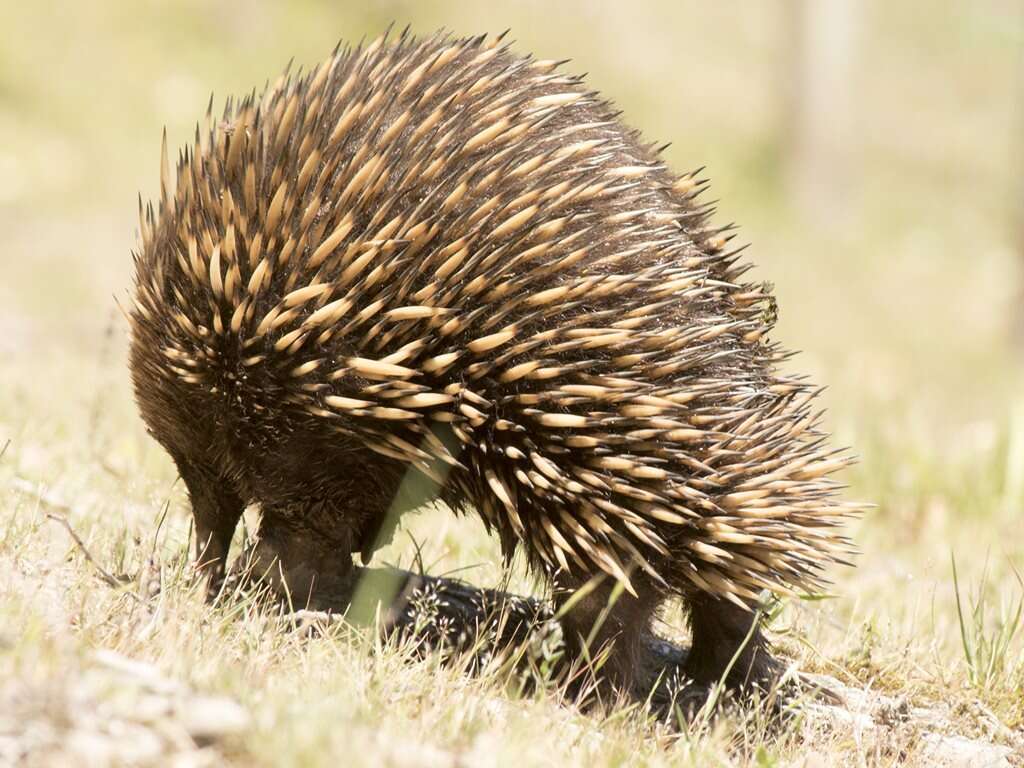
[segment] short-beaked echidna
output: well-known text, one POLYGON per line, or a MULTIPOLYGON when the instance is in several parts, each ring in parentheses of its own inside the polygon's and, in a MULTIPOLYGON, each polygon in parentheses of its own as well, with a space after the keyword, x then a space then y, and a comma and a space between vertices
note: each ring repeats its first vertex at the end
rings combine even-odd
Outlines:
POLYGON ((569 636, 614 644, 606 672, 628 685, 642 632, 665 597, 680 596, 688 607, 694 640, 686 671, 697 681, 712 681, 732 665, 731 682, 770 677, 775 667, 751 612, 762 590, 797 592, 819 588, 822 568, 850 551, 839 524, 857 508, 838 501, 830 474, 848 461, 824 444, 808 383, 778 373, 781 350, 765 338, 775 319, 770 288, 743 280, 748 267, 696 198, 704 183, 695 173, 677 177, 604 100, 554 63, 515 55, 499 39, 403 36, 336 53, 304 76, 283 76, 270 89, 229 104, 179 157, 175 180, 164 154, 160 201, 142 212, 132 323, 131 367, 138 404, 152 434, 171 454, 190 493, 200 558, 222 573, 233 530, 248 502, 262 507, 257 555, 300 602, 345 582, 354 552, 372 552, 403 477, 411 469, 433 480, 438 496, 454 510, 476 510, 509 558, 517 549, 553 583, 558 600, 602 574, 568 614, 569 636), (626 588, 607 612, 616 583, 626 588))

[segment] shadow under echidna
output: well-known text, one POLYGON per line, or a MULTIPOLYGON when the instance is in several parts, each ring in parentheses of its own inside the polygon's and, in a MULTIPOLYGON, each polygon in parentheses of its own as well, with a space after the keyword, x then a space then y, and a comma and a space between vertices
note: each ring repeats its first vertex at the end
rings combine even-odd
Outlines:
POLYGON ((852 549, 839 527, 859 506, 838 501, 832 474, 849 460, 827 446, 812 409, 815 389, 776 370, 785 353, 766 339, 774 320, 774 301, 767 286, 743 281, 748 266, 696 198, 703 184, 694 174, 677 177, 604 100, 553 62, 517 56, 495 39, 402 36, 333 55, 305 76, 284 76, 264 93, 233 102, 181 154, 174 174, 164 158, 160 202, 144 211, 136 268, 130 363, 138 405, 152 434, 172 456, 191 496, 199 562, 216 582, 225 574, 228 546, 245 505, 256 502, 263 517, 250 557, 256 572, 295 603, 338 606, 351 596, 355 552, 367 559, 389 534, 388 512, 408 471, 422 476, 451 510, 478 513, 509 559, 518 551, 550 583, 572 653, 608 648, 600 679, 620 690, 634 687, 652 617, 666 598, 683 599, 693 635, 684 673, 699 685, 721 680, 737 691, 770 685, 780 670, 754 620, 761 590, 786 594, 820 589, 824 566, 844 559, 852 549))

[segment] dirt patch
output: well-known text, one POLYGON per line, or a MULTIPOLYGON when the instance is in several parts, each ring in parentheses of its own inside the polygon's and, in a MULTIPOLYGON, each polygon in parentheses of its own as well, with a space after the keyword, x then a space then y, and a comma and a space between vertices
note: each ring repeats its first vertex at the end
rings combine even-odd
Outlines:
POLYGON ((222 765, 226 759, 220 748, 228 739, 247 730, 251 721, 248 712, 227 697, 205 695, 162 675, 156 668, 106 650, 92 653, 79 668, 66 669, 64 674, 44 680, 16 679, 0 684, 0 766, 31 765, 147 766, 170 765, 181 767, 222 765))

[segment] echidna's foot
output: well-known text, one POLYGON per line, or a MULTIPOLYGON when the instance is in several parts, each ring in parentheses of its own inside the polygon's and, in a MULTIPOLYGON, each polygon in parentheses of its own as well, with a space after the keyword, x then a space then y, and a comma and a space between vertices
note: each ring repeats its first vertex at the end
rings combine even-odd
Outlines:
POLYGON ((785 672, 777 687, 777 691, 790 707, 796 707, 805 703, 812 703, 835 707, 847 707, 846 701, 841 695, 813 676, 798 672, 794 670, 785 672))
POLYGON ((228 568, 224 577, 216 586, 214 591, 212 582, 208 598, 212 601, 228 601, 243 597, 250 599, 258 597, 267 599, 273 592, 272 586, 262 579, 258 567, 261 561, 256 552, 256 548, 251 545, 238 554, 228 568))
MULTIPOLYGON (((791 672, 785 671, 775 678, 763 678, 757 683, 749 682, 744 685, 733 684, 727 678, 712 682, 695 681, 688 677, 681 664, 676 665, 669 663, 646 693, 652 714, 660 720, 672 725, 681 726, 700 721, 713 720, 725 714, 733 717, 756 718, 756 722, 775 727, 784 726, 805 702, 813 699, 814 691, 803 684, 803 678, 791 672)), ((784 665, 776 661, 780 670, 784 665)))
POLYGON ((232 569, 227 569, 219 563, 211 564, 196 561, 193 566, 192 578, 197 587, 203 592, 206 602, 211 604, 217 602, 221 595, 232 588, 232 569))
POLYGON ((650 699, 651 712, 659 719, 673 725, 681 726, 700 721, 710 721, 724 715, 755 718, 774 727, 784 725, 799 708, 799 701, 785 686, 766 692, 756 689, 741 691, 719 684, 705 684, 683 679, 650 699))

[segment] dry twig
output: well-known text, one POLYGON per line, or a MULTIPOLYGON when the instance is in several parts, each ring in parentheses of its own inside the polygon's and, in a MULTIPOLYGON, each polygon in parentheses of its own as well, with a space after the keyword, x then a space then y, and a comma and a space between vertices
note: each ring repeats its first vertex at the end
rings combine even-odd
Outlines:
MULTIPOLYGON (((85 558, 93 567, 104 582, 115 589, 122 589, 126 586, 127 580, 119 579, 106 570, 91 553, 65 516, 52 512, 45 512, 46 517, 61 524, 71 537, 85 558)), ((125 593, 137 602, 142 602, 141 598, 131 590, 125 589, 125 593)))

